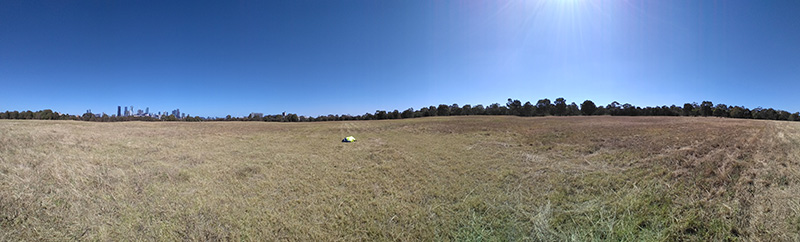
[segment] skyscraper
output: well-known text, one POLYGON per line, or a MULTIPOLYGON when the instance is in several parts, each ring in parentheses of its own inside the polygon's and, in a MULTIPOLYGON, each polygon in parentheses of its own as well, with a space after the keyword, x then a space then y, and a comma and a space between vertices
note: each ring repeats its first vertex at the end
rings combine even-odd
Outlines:
POLYGON ((145 113, 145 114, 149 114, 149 107, 147 107, 145 113))
POLYGON ((128 106, 124 107, 124 115, 126 116, 130 115, 128 113, 128 107, 126 107, 128 106))
POLYGON ((121 115, 121 106, 118 106, 117 113, 117 117, 120 117, 121 115))

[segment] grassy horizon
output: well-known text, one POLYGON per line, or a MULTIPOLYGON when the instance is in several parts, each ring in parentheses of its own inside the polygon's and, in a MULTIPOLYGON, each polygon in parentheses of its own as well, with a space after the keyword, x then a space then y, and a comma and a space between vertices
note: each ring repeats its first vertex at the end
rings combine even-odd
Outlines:
POLYGON ((460 240, 477 241, 486 240, 800 240, 800 205, 795 194, 800 194, 800 124, 788 122, 692 117, 562 117, 460 116, 393 120, 302 123, 228 122, 131 122, 109 123, 66 121, 0 120, 0 240, 460 240), (341 143, 341 138, 352 135, 359 140, 355 143, 341 143))

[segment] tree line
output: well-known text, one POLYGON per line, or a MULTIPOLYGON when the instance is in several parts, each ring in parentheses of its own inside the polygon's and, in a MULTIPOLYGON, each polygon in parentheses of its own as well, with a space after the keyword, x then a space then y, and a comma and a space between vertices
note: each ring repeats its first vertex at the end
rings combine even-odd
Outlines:
POLYGON ((786 111, 759 107, 752 109, 741 106, 731 106, 724 104, 714 104, 710 101, 687 103, 681 106, 671 105, 672 106, 638 107, 628 103, 622 104, 616 101, 604 106, 599 106, 590 100, 586 100, 579 105, 574 102, 569 103, 563 98, 558 98, 553 101, 546 98, 538 100, 535 104, 527 100, 524 104, 519 100, 509 98, 504 106, 497 102, 487 106, 479 104, 474 106, 468 104, 461 106, 457 104, 422 107, 418 109, 410 108, 402 111, 396 110, 391 111, 377 110, 373 113, 366 113, 362 115, 330 115, 313 117, 309 116, 301 116, 292 113, 286 114, 264 115, 255 113, 245 117, 233 117, 229 115, 223 118, 204 118, 196 116, 192 117, 178 118, 173 115, 164 116, 160 118, 146 117, 125 117, 111 116, 104 114, 100 116, 88 112, 80 116, 56 113, 49 109, 34 112, 30 111, 8 111, 0 113, 0 119, 31 119, 54 120, 77 120, 106 122, 129 121, 255 121, 278 122, 304 122, 327 121, 402 119, 437 116, 499 115, 510 115, 527 117, 540 116, 579 116, 600 115, 623 116, 693 116, 775 120, 800 121, 800 112, 790 113, 786 111))

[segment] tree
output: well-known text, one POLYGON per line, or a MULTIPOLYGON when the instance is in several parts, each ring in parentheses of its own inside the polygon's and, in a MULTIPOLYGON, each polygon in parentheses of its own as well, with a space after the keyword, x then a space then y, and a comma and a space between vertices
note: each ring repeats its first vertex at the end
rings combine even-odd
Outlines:
POLYGON ((703 117, 711 116, 712 114, 713 103, 710 101, 704 101, 701 103, 700 110, 700 115, 705 116, 703 117))
POLYGON ((551 105, 552 105, 549 99, 545 98, 546 99, 541 99, 537 101, 536 108, 536 114, 540 116, 550 115, 551 113, 551 105))
POLYGON ((597 107, 597 109, 594 113, 594 115, 608 115, 610 114, 606 108, 603 106, 601 105, 597 107))
POLYGON ((486 111, 484 106, 481 104, 479 104, 474 107, 472 113, 476 115, 486 115, 486 111))
POLYGON ((263 113, 250 113, 248 117, 248 121, 258 121, 263 119, 263 113))
POLYGON ((401 118, 413 118, 414 116, 414 109, 412 108, 410 108, 402 112, 401 116, 403 117, 401 118))
POLYGON ((729 113, 729 108, 727 105, 723 104, 718 104, 714 107, 713 114, 714 116, 719 117, 728 117, 729 113))
POLYGON ((799 112, 795 112, 790 115, 789 121, 800 121, 800 114, 799 112))
POLYGON ((682 110, 683 116, 692 116, 694 115, 693 108, 694 110, 694 105, 689 103, 685 103, 682 110))
POLYGON ((20 119, 31 119, 35 118, 33 116, 33 112, 29 110, 28 110, 24 112, 21 112, 20 115, 20 119))
POLYGON ((448 105, 444 104, 440 104, 438 108, 437 109, 437 115, 440 116, 449 116, 450 114, 450 108, 448 105))
POLYGON ((386 111, 380 110, 376 110, 375 115, 374 114, 375 119, 381 120, 386 119, 388 118, 387 113, 386 111))
POLYGON ((90 113, 91 112, 87 112, 82 115, 82 120, 86 121, 90 121, 91 120, 94 118, 94 114, 90 113))
POLYGON ((508 114, 508 109, 504 106, 502 106, 498 103, 493 103, 487 108, 486 109, 486 113, 489 115, 504 115, 508 114))
POLYGON ((454 104, 451 105, 449 109, 450 111, 450 115, 462 115, 462 108, 459 107, 459 105, 454 103, 454 104))
POLYGON ((626 103, 622 105, 621 115, 633 116, 637 116, 638 115, 637 108, 631 104, 627 103, 626 103))
POLYGON ((53 110, 47 109, 43 110, 41 110, 33 113, 33 119, 45 120, 49 120, 54 119, 53 117, 54 115, 52 111, 53 110))
POLYGON ((560 97, 556 99, 554 103, 555 108, 554 110, 554 114, 560 116, 566 115, 567 111, 567 107, 566 100, 562 97, 560 97))
POLYGON ((770 108, 764 111, 765 115, 764 114, 765 119, 773 120, 777 120, 778 118, 779 113, 775 110, 772 108, 770 108))
POLYGON ((374 118, 373 114, 367 112, 366 114, 365 112, 365 114, 361 116, 361 120, 373 120, 374 118))
POLYGON ((676 116, 680 115, 680 112, 678 107, 674 105, 672 105, 668 107, 665 105, 666 106, 662 106, 662 108, 665 113, 665 115, 672 116, 676 116))
POLYGON ((577 116, 582 115, 578 106, 575 102, 571 102, 570 105, 567 106, 567 111, 566 115, 573 116, 577 116))
POLYGON ((758 107, 751 110, 751 117, 754 119, 763 119, 763 117, 762 117, 764 109, 762 107, 758 107))
POLYGON ((755 119, 759 119, 776 120, 778 117, 778 112, 772 108, 766 109, 760 108, 762 107, 758 107, 754 109, 753 109, 751 113, 753 118, 755 119))
POLYGON ((781 110, 779 111, 778 112, 777 119, 780 120, 790 120, 792 114, 786 111, 781 110))
POLYGON ((425 116, 437 116, 437 108, 434 106, 430 106, 429 105, 427 115, 425 116))
POLYGON ((522 113, 522 103, 518 100, 513 100, 510 98, 508 98, 508 102, 507 102, 506 106, 509 110, 512 115, 523 116, 522 113))
POLYGON ((467 104, 462 107, 462 115, 474 115, 472 106, 469 104, 467 104))
POLYGON ((621 114, 620 110, 620 106, 619 102, 615 101, 614 101, 608 105, 607 106, 606 108, 609 114, 612 115, 619 115, 621 114))
POLYGON ((678 116, 682 114, 682 109, 680 107, 673 104, 673 105, 670 106, 670 112, 671 112, 673 116, 678 116))
POLYGON ((424 107, 419 110, 419 111, 423 117, 427 117, 429 113, 429 109, 428 107, 424 107))
POLYGON ((531 103, 529 101, 525 103, 522 108, 521 115, 529 117, 534 115, 535 113, 535 106, 531 103))
POLYGON ((583 115, 594 115, 597 110, 596 104, 589 100, 585 100, 581 105, 581 111, 583 115))
POLYGON ((167 121, 178 121, 178 118, 174 115, 170 115, 168 116, 164 116, 163 115, 162 120, 167 121))
POLYGON ((743 107, 737 106, 730 108, 729 113, 729 117, 736 118, 752 118, 747 109, 743 107))

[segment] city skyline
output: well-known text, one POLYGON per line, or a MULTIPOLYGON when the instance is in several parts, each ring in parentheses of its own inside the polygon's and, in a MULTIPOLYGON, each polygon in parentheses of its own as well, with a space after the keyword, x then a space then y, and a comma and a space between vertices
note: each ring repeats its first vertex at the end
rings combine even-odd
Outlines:
MULTIPOLYGON (((117 112, 110 115, 104 111, 97 113, 93 112, 92 109, 87 109, 85 113, 91 113, 97 116, 107 115, 111 117, 144 117, 161 118, 161 116, 167 116, 172 115, 179 119, 185 118, 191 115, 189 115, 180 111, 180 108, 173 109, 172 111, 159 111, 155 113, 150 113, 150 108, 146 106, 144 110, 140 109, 135 109, 133 105, 129 106, 117 106, 117 112)), ((82 114, 65 113, 71 115, 76 115, 80 116, 82 114)), ((58 112, 57 109, 53 111, 58 112)))

